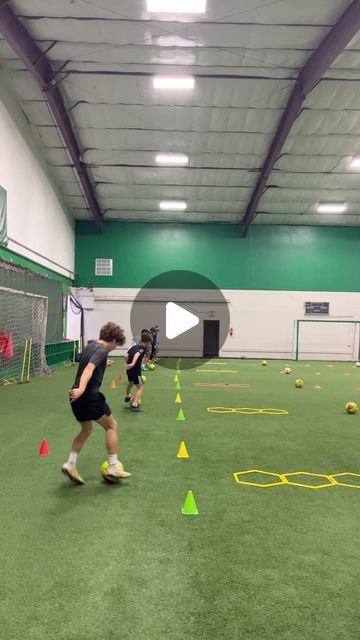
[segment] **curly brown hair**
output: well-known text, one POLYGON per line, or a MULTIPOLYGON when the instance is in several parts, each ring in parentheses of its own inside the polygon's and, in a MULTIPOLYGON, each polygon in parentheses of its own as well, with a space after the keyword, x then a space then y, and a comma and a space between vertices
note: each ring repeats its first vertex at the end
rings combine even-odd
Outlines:
POLYGON ((118 325, 112 322, 108 322, 108 323, 104 325, 101 329, 99 339, 109 343, 114 342, 121 346, 125 344, 126 338, 123 329, 118 325))
POLYGON ((141 342, 148 344, 152 342, 152 337, 150 333, 151 332, 146 331, 142 331, 141 336, 141 342))

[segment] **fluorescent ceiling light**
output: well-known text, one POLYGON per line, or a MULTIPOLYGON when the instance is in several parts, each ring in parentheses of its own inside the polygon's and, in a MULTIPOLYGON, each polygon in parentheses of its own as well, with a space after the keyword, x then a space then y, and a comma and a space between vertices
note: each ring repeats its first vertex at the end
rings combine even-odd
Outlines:
POLYGON ((187 207, 187 203, 183 201, 164 201, 160 202, 160 210, 177 211, 185 211, 187 207))
POLYGON ((358 156, 353 158, 350 164, 350 167, 354 169, 360 169, 360 156, 358 156))
POLYGON ((347 205, 348 204, 339 202, 340 203, 319 203, 317 206, 317 211, 320 213, 342 213, 347 210, 347 205))
POLYGON ((153 84, 154 88, 159 89, 193 89, 195 85, 195 81, 194 77, 190 76, 172 76, 174 77, 160 75, 162 76, 155 76, 153 79, 153 84))
POLYGON ((206 0, 147 0, 147 12, 166 13, 186 13, 191 14, 189 13, 197 14, 204 13, 206 9, 206 0))
POLYGON ((189 160, 188 156, 184 154, 168 153, 159 153, 156 157, 156 161, 158 164, 177 165, 184 165, 188 164, 189 160))

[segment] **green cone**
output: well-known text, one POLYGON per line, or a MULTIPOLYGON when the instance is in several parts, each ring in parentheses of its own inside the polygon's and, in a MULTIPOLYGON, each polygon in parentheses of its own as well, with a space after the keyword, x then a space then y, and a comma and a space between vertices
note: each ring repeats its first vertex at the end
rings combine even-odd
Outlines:
POLYGON ((180 383, 178 381, 176 384, 176 389, 179 390, 181 389, 180 383))
POLYGON ((182 513, 185 515, 198 515, 198 511, 194 497, 192 491, 188 491, 186 499, 183 507, 182 508, 182 513))
POLYGON ((185 421, 186 419, 182 408, 181 410, 180 408, 177 419, 179 421, 185 421))

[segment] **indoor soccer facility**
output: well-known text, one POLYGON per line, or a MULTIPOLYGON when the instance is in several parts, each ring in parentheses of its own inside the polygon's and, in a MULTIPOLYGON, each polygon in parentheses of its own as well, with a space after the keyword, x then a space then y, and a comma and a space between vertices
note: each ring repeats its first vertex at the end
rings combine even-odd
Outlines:
POLYGON ((360 0, 0 0, 0 542, 3 581, 0 602, 0 636, 9 640, 348 640, 359 637, 360 393, 360 0))

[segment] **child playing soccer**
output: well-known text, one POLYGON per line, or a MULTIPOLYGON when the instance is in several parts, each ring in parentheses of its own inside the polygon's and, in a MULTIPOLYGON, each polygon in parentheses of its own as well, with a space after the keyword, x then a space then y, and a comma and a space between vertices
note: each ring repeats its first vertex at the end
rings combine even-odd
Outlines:
POLYGON ((92 431, 92 421, 94 420, 104 428, 108 455, 109 466, 106 472, 110 478, 128 478, 132 475, 124 470, 117 457, 118 445, 117 424, 106 401, 105 396, 99 391, 107 364, 108 354, 118 346, 122 346, 125 342, 125 336, 123 330, 111 321, 102 327, 99 339, 88 344, 82 353, 73 387, 70 391, 71 408, 75 417, 81 426, 81 430, 74 440, 72 446, 68 461, 63 464, 62 471, 72 481, 77 484, 84 484, 84 480, 77 471, 76 462, 79 454, 92 431))
POLYGON ((139 403, 143 388, 142 375, 141 376, 142 368, 142 362, 144 358, 148 358, 152 339, 151 334, 143 330, 139 344, 131 346, 126 356, 126 360, 127 364, 126 367, 128 382, 126 393, 125 402, 129 402, 131 398, 131 390, 134 384, 137 388, 131 408, 131 412, 140 412, 139 403))

